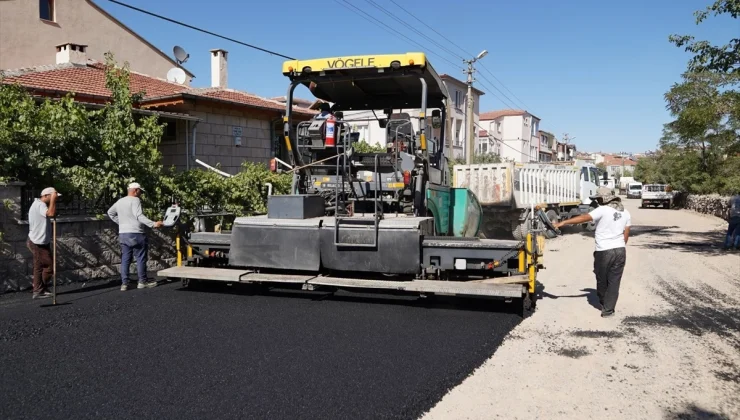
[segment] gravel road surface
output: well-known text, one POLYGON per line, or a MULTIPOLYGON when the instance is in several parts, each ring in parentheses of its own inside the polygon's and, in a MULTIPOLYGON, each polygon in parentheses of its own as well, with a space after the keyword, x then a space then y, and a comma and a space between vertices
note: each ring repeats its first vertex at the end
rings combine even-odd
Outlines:
POLYGON ((593 239, 576 231, 548 242, 545 258, 546 269, 539 274, 545 289, 536 314, 525 320, 510 334, 496 353, 459 386, 450 392, 424 416, 424 420, 451 419, 646 419, 685 418, 740 419, 740 255, 719 250, 728 224, 719 219, 685 211, 638 208, 639 200, 624 200, 633 218, 632 237, 628 245, 628 258, 615 317, 603 319, 600 315, 592 270, 593 239))
POLYGON ((249 288, 221 285, 201 291, 183 290, 178 282, 150 289, 119 292, 118 283, 65 287, 59 295, 57 307, 40 307, 52 301, 32 301, 29 293, 0 296, 0 419, 116 418, 155 419, 255 418, 264 419, 364 419, 417 418, 493 354, 505 336, 521 321, 516 315, 499 312, 507 308, 484 306, 457 307, 444 304, 431 306, 415 299, 386 297, 369 299, 347 294, 329 298, 322 294, 272 293, 268 296, 252 293, 249 288))

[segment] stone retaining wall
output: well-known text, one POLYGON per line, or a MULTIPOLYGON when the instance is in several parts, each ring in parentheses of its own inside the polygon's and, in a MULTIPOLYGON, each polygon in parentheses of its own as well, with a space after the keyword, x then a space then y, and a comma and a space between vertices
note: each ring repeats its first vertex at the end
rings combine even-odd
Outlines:
MULTIPOLYGON (((57 284, 62 284, 114 277, 119 275, 121 263, 120 246, 118 242, 117 226, 107 218, 99 220, 93 217, 72 217, 66 218, 61 215, 57 220, 57 284)), ((28 223, 21 221, 21 182, 12 184, 0 184, 0 294, 13 291, 22 291, 31 289, 33 261, 31 253, 27 248, 28 223)), ((152 230, 148 234, 150 240, 148 270, 153 271, 169 267, 174 264, 176 254, 174 238, 166 231, 152 230)), ((132 277, 136 270, 135 264, 131 264, 132 277)))
POLYGON ((715 216, 727 220, 729 219, 730 203, 731 197, 718 195, 695 195, 678 193, 675 198, 674 201, 675 206, 698 212, 715 216))

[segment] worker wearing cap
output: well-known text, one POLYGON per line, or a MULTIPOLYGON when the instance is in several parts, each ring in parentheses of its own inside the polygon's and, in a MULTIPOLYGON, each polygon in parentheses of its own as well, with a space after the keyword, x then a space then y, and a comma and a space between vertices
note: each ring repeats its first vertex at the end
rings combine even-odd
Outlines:
POLYGON ((129 280, 129 268, 132 256, 136 258, 138 278, 138 288, 153 287, 157 285, 156 281, 147 282, 147 262, 148 240, 144 227, 155 228, 161 227, 163 223, 159 221, 155 222, 147 218, 143 213, 140 196, 145 191, 139 184, 134 182, 128 185, 128 194, 112 205, 108 211, 108 215, 119 227, 119 241, 121 245, 122 258, 121 265, 121 278, 122 282, 121 291, 127 291, 129 280))
POLYGON ((49 219, 56 216, 56 199, 60 196, 53 187, 48 187, 41 192, 40 198, 36 198, 30 207, 28 216, 29 226, 29 235, 27 241, 27 247, 32 252, 33 258, 33 299, 52 297, 52 293, 48 291, 48 283, 53 273, 51 243, 52 238, 51 223, 49 219))
POLYGON ((626 263, 626 246, 629 236, 631 224, 631 215, 623 206, 620 197, 613 195, 605 195, 602 200, 603 204, 588 213, 554 224, 557 229, 563 226, 587 223, 592 221, 596 223, 595 236, 594 269, 597 282, 597 293, 602 309, 601 317, 609 317, 613 315, 618 298, 621 279, 626 263))

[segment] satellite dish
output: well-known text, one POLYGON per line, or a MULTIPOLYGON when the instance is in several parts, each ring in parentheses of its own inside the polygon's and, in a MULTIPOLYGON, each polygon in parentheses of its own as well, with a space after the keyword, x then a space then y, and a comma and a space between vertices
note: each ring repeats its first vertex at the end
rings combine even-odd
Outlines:
POLYGON ((186 79, 186 74, 181 68, 177 67, 173 67, 168 71, 167 76, 167 80, 174 83, 183 84, 186 79))
POLYGON ((188 60, 189 56, 189 55, 184 49, 179 46, 175 46, 173 50, 175 58, 178 63, 178 64, 182 64, 186 62, 188 60))

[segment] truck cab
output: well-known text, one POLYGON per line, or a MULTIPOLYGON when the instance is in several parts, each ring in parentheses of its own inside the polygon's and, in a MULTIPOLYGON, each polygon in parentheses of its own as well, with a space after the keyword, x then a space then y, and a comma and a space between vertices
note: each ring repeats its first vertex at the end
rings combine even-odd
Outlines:
POLYGON ((641 198, 643 189, 643 184, 640 182, 630 182, 627 186, 627 198, 641 198))
POLYGON ((596 195, 601 184, 602 180, 600 176, 599 169, 593 165, 589 164, 585 164, 581 168, 580 191, 581 201, 583 205, 590 205, 592 201, 590 197, 596 195))

